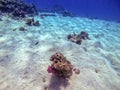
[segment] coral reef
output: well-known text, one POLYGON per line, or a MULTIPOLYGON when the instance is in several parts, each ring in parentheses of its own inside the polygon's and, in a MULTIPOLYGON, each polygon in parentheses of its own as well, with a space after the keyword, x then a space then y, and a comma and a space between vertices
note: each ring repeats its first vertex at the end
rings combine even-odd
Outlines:
MULTIPOLYGON (((52 62, 51 66, 49 66, 47 71, 50 73, 52 73, 58 76, 65 78, 70 78, 71 75, 72 77, 73 71, 73 66, 70 61, 67 60, 65 56, 64 58, 64 55, 62 53, 59 52, 55 53, 55 54, 51 56, 50 61, 52 61, 52 62)), ((76 69, 74 71, 78 72, 76 70, 76 69)), ((80 73, 75 73, 78 74, 80 73)))
POLYGON ((83 31, 79 34, 74 34, 76 33, 71 34, 70 33, 67 37, 68 40, 77 44, 81 44, 82 42, 82 40, 90 39, 89 36, 90 35, 86 32, 83 31))
POLYGON ((63 16, 65 17, 70 16, 68 17, 73 17, 74 15, 68 11, 66 10, 65 9, 62 13, 63 16))
POLYGON ((64 17, 74 17, 75 15, 63 7, 63 6, 55 4, 56 5, 54 5, 51 7, 43 9, 41 9, 39 10, 43 13, 39 15, 41 16, 39 17, 43 17, 41 18, 48 16, 56 16, 56 12, 58 14, 60 14, 64 17), (47 12, 49 13, 46 13, 47 12), (53 13, 50 13, 51 12, 53 13))
POLYGON ((24 18, 26 14, 27 15, 33 15, 37 14, 37 11, 35 6, 32 2, 32 4, 27 4, 25 3, 21 0, 0 0, 0 11, 1 13, 5 13, 10 14, 10 16, 16 17, 20 17, 24 18))

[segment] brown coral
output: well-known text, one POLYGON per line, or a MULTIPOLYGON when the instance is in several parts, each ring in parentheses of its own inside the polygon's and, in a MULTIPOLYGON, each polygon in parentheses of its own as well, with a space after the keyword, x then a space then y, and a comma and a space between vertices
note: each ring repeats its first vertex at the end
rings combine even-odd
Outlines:
POLYGON ((82 39, 83 40, 89 39, 89 34, 87 32, 83 31, 79 34, 74 34, 76 33, 71 34, 70 33, 67 37, 68 40, 72 42, 80 45, 82 43, 82 39))
POLYGON ((55 54, 51 56, 50 61, 52 61, 52 63, 50 67, 49 65, 47 70, 49 74, 50 73, 51 73, 63 78, 69 79, 72 75, 74 70, 75 74, 80 74, 80 70, 75 68, 73 70, 73 66, 70 61, 68 61, 64 55, 62 53, 58 52, 56 53, 55 54))
POLYGON ((65 58, 62 53, 58 53, 60 52, 56 53, 55 54, 51 56, 50 60, 53 61, 57 60, 60 61, 64 59, 65 58))
POLYGON ((74 66, 70 63, 71 62, 67 60, 65 56, 64 58, 64 55, 62 53, 58 52, 59 53, 55 53, 55 54, 51 56, 50 61, 52 61, 51 67, 56 73, 56 75, 64 78, 70 78, 68 77, 72 76, 73 71, 72 73, 73 67, 74 66))

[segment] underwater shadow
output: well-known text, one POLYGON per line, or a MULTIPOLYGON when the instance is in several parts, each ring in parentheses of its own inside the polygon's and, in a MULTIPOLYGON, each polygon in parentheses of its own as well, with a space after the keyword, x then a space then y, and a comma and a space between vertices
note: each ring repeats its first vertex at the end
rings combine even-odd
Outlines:
POLYGON ((53 75, 51 76, 50 85, 48 86, 48 90, 61 90, 61 87, 66 88, 69 84, 68 80, 64 78, 56 76, 57 75, 53 75))

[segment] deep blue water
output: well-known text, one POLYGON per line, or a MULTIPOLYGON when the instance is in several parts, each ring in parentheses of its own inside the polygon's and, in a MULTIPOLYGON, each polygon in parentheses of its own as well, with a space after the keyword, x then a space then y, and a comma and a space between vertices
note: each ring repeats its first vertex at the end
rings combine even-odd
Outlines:
POLYGON ((33 2, 37 7, 38 8, 41 10, 44 9, 50 9, 54 6, 57 6, 62 7, 72 13, 78 16, 85 17, 95 18, 100 19, 111 21, 115 21, 120 22, 120 0, 24 0, 27 2, 31 2, 29 3, 33 2))

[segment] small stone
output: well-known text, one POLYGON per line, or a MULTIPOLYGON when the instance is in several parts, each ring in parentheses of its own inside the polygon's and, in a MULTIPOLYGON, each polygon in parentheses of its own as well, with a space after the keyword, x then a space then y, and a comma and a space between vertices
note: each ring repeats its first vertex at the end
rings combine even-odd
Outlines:
POLYGON ((71 39, 72 37, 73 36, 69 35, 68 34, 67 39, 71 39))
POLYGON ((0 21, 4 21, 1 19, 0 17, 0 21))
POLYGON ((76 71, 76 68, 74 68, 73 71, 76 71))
POLYGON ((95 72, 98 73, 100 71, 97 69, 95 69, 95 72))
POLYGON ((61 37, 58 37, 58 39, 61 39, 61 37))
POLYGON ((82 39, 83 39, 85 40, 90 38, 88 37, 89 35, 87 32, 83 31, 81 31, 80 35, 82 39))
POLYGON ((19 30, 20 31, 24 31, 27 30, 23 27, 20 27, 19 30))
POLYGON ((87 52, 87 48, 85 47, 83 47, 83 49, 86 53, 87 52))
POLYGON ((18 28, 13 28, 12 31, 16 31, 17 29, 18 28))
POLYGON ((47 79, 43 78, 43 82, 46 82, 46 80, 47 79))
POLYGON ((81 44, 82 40, 83 39, 78 39, 76 42, 76 44, 81 44))
POLYGON ((39 42, 36 42, 35 45, 39 44, 39 42))
POLYGON ((44 86, 44 90, 47 90, 49 88, 46 86, 44 86))
POLYGON ((32 24, 35 26, 40 26, 40 25, 39 21, 37 21, 32 24))
POLYGON ((80 70, 78 69, 73 70, 75 71, 75 74, 80 74, 80 70))

